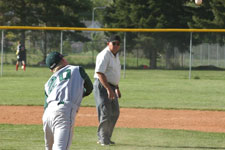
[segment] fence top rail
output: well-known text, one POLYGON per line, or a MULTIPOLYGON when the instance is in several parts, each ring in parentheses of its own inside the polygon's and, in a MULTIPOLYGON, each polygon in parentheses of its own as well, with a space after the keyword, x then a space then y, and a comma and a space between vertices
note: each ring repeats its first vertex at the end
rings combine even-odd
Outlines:
POLYGON ((187 29, 169 28, 154 29, 146 28, 90 28, 72 27, 51 27, 27 26, 0 26, 0 29, 3 30, 18 30, 16 29, 25 30, 62 30, 60 31, 67 30, 85 31, 110 31, 127 32, 225 32, 225 29, 187 29))

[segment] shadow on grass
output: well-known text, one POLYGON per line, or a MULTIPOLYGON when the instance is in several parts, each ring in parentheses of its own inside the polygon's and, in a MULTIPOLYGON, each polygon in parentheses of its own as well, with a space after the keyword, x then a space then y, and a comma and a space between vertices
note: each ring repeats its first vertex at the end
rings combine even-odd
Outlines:
POLYGON ((131 144, 117 144, 115 145, 121 146, 128 147, 126 146, 131 147, 146 148, 156 148, 171 149, 198 149, 207 150, 205 149, 214 150, 224 150, 225 148, 225 147, 218 147, 202 146, 165 146, 149 145, 143 145, 133 144, 135 145, 131 144))

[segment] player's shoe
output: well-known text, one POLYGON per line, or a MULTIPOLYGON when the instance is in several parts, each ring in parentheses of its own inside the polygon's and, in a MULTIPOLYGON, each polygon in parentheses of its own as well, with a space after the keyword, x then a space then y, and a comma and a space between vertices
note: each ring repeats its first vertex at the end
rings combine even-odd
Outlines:
POLYGON ((97 140, 97 144, 100 144, 102 146, 109 146, 110 145, 110 141, 109 143, 103 143, 99 140, 98 142, 97 140))
POLYGON ((116 143, 110 140, 109 143, 113 145, 116 143))
POLYGON ((109 146, 111 144, 109 143, 101 143, 101 146, 109 146))

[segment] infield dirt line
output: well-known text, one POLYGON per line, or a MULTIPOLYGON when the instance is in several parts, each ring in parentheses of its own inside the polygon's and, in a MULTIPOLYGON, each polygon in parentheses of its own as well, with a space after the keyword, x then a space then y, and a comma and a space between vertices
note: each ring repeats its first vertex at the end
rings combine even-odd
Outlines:
MULTIPOLYGON (((116 126, 118 127, 133 128, 153 128, 174 129, 193 130, 197 131, 210 132, 225 132, 225 112, 221 111, 209 111, 187 110, 173 110, 151 109, 144 109, 124 108, 120 108, 120 117, 116 126)), ((1 113, 0 114, 0 124, 42 124, 43 106, 0 106, 1 113)), ((75 126, 97 126, 98 124, 96 108, 92 107, 81 107, 78 114, 77 114, 75 126)))

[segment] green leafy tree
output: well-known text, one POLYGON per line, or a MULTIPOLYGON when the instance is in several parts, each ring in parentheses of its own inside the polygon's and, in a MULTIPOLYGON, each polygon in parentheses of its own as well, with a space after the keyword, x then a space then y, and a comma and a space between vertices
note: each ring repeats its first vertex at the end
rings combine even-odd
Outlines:
MULTIPOLYGON (((74 27, 86 27, 82 21, 88 17, 83 14, 87 13, 91 14, 92 2, 89 0, 76 1, 72 0, 26 0, 2 0, 0 3, 0 19, 1 19, 0 23, 5 23, 4 25, 28 26, 51 26, 74 27)), ((56 34, 56 36, 51 36, 53 31, 43 31, 41 36, 44 41, 43 56, 43 61, 45 61, 46 55, 48 50, 47 49, 48 45, 51 47, 54 45, 57 47, 60 38, 60 34, 56 34), (51 41, 49 45, 47 41, 51 41)), ((88 39, 80 34, 81 32, 77 31, 75 32, 69 31, 64 33, 65 37, 71 40, 84 41, 88 39)), ((21 33, 21 39, 25 42, 25 30, 18 31, 21 33)))
POLYGON ((214 28, 223 29, 225 26, 225 11, 224 13, 225 7, 225 1, 223 0, 204 0, 202 4, 199 6, 195 6, 193 5, 189 7, 192 7, 192 12, 193 16, 191 21, 189 22, 189 26, 193 28, 214 28))
MULTIPOLYGON (((34 10, 33 12, 35 6, 32 2, 31 0, 1 0, 0 5, 0 14, 4 15, 1 18, 0 16, 1 21, 1 25, 6 25, 23 26, 31 26, 38 23, 37 19, 33 16, 35 16, 34 10)), ((20 40, 24 43, 25 39, 25 30, 22 30, 18 32, 22 33, 21 34, 20 40)))
POLYGON ((113 3, 113 0, 91 0, 92 4, 93 2, 93 7, 103 7, 108 6, 113 3))
MULTIPOLYGON (((191 19, 191 15, 188 10, 185 6, 186 1, 174 0, 167 1, 163 0, 141 0, 143 1, 137 0, 117 0, 111 5, 106 9, 108 16, 104 16, 105 27, 118 28, 188 28, 187 21, 191 19)), ((187 48, 186 40, 190 36, 186 34, 169 33, 171 34, 153 33, 149 34, 131 33, 127 33, 127 39, 128 43, 132 45, 131 47, 135 47, 138 42, 142 43, 145 53, 149 54, 150 64, 150 68, 157 68, 157 58, 160 52, 161 53, 170 51, 168 57, 172 55, 172 51, 174 47, 176 47, 183 50, 183 49, 187 48)))
POLYGON ((211 3, 210 4, 212 8, 213 15, 215 16, 213 22, 216 28, 220 29, 224 29, 225 27, 225 1, 223 0, 213 0, 209 2, 211 3))
MULTIPOLYGON (((37 18, 39 19, 39 23, 44 26, 54 26, 71 27, 75 27, 73 26, 80 27, 85 27, 84 23, 80 22, 86 17, 81 15, 82 13, 87 12, 91 12, 91 5, 92 7, 90 0, 84 0, 80 1, 68 0, 60 1, 62 0, 38 0, 40 1, 35 1, 36 7, 37 18)), ((68 38, 79 41, 83 41, 88 40, 88 39, 82 36, 79 31, 73 32, 68 31, 63 35, 68 38)), ((44 46, 43 53, 44 58, 43 60, 44 62, 47 54, 47 41, 48 37, 46 31, 43 32, 44 46)), ((57 39, 59 39, 60 34, 57 35, 59 36, 55 36, 51 38, 57 39)), ((58 42, 60 41, 56 40, 54 41, 60 43, 58 42)), ((50 32, 52 31, 47 31, 50 32)), ((53 41, 52 39, 50 40, 53 41)))
MULTIPOLYGON (((11 25, 18 26, 31 26, 38 23, 37 19, 33 16, 35 15, 33 10, 34 10, 35 5, 29 0, 1 0, 0 3, 0 25, 5 26, 13 26, 11 25)), ((17 42, 15 42, 19 40, 24 44, 25 44, 26 34, 25 35, 25 30, 5 30, 4 35, 5 35, 4 46, 5 53, 16 50, 16 46, 17 42), (14 43, 14 44, 12 43, 13 41, 14 43)))
MULTIPOLYGON (((205 28, 205 29, 209 28, 220 29, 224 29, 225 27, 225 11, 224 13, 225 7, 225 1, 223 0, 204 0, 202 4, 199 6, 195 6, 197 5, 189 6, 193 9, 191 9, 193 15, 192 19, 188 24, 190 28, 205 28)), ((199 34, 195 34, 194 39, 195 37, 195 44, 197 44, 204 41, 204 42, 211 43, 218 43, 218 41, 221 45, 224 44, 225 40, 225 34, 223 33, 203 33, 199 34)))

